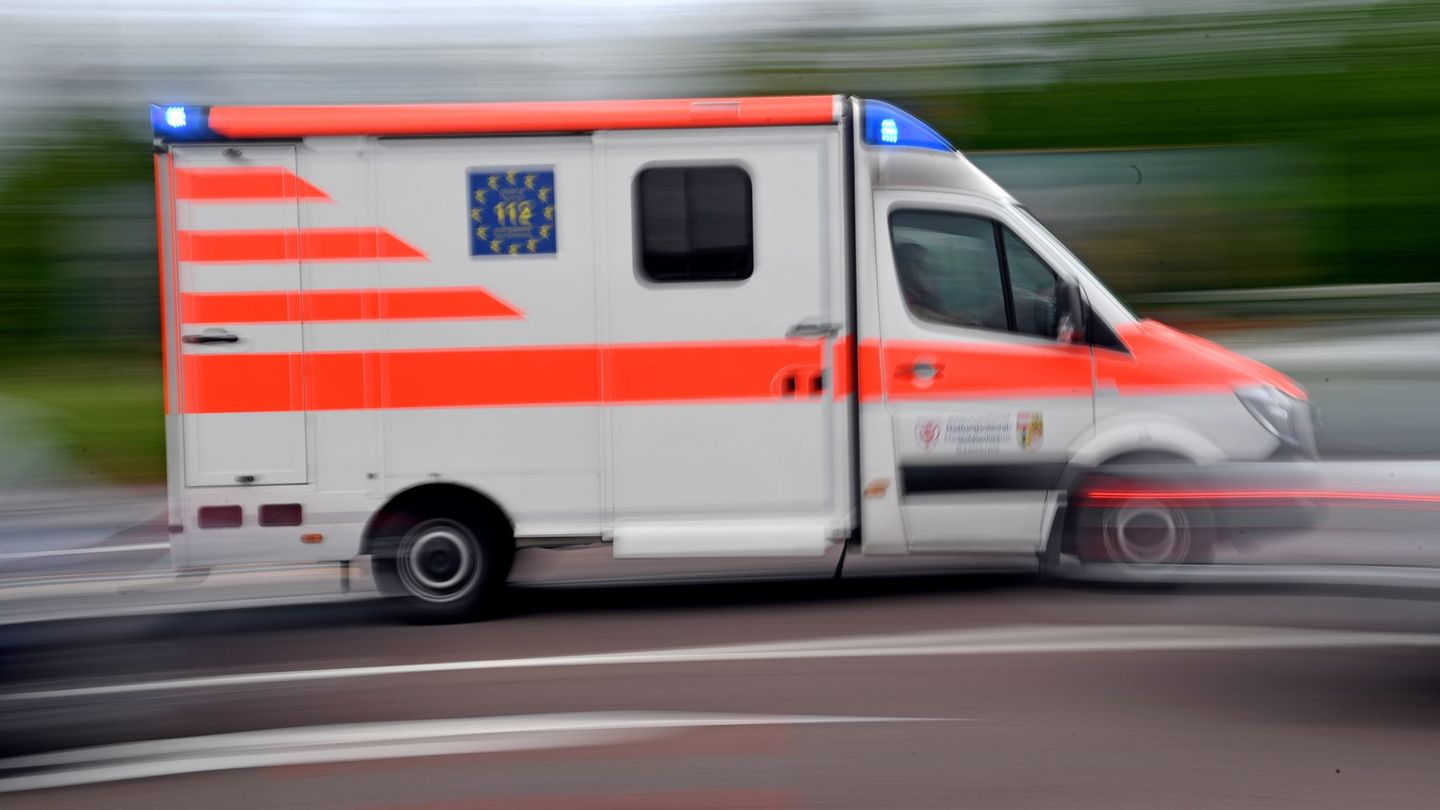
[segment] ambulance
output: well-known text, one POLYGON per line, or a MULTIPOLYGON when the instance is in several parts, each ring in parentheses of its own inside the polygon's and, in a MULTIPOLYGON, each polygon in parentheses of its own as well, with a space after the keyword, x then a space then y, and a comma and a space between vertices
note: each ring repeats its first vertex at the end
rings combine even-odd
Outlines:
POLYGON ((169 521, 175 565, 191 570, 236 563, 369 560, 378 585, 406 615, 431 622, 475 617, 496 605, 518 549, 599 549, 617 574, 645 559, 686 558, 702 567, 782 559, 978 559, 997 554, 1133 569, 1205 560, 1225 532, 1195 508, 1133 493, 1075 508, 1072 497, 1097 472, 1140 459, 1193 465, 1314 453, 1313 429, 1304 391, 1281 373, 1158 323, 1137 318, 1032 214, 921 120, 886 102, 829 95, 716 99, 356 106, 152 107, 163 310, 169 521))

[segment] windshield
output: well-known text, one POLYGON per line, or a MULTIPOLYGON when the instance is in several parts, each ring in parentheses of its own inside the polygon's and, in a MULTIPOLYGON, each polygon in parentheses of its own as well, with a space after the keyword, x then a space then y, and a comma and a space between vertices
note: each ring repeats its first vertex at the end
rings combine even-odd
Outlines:
POLYGON ((1140 319, 1123 301, 1123 300, 1107 287, 1096 274, 1057 237, 1025 206, 1014 203, 1013 208, 1021 214, 1038 231, 1049 247, 1085 271, 1089 281, 1098 292, 1102 293, 1119 309, 1133 319, 1140 319))

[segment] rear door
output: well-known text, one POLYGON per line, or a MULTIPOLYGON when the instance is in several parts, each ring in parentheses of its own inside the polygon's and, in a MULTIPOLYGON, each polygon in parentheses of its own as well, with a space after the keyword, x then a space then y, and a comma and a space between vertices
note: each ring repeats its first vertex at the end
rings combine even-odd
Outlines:
POLYGON ((609 242, 604 269, 606 330, 604 383, 608 414, 610 506, 621 527, 650 521, 673 524, 637 545, 626 528, 616 530, 616 553, 743 553, 821 553, 843 501, 846 460, 844 401, 836 403, 833 356, 844 308, 839 136, 835 129, 777 129, 604 135, 603 213, 609 242), (706 524, 728 526, 718 535, 707 535, 706 524), (756 532, 747 535, 743 522, 754 521, 756 532))
POLYGON ((910 549, 919 551, 1032 550, 1040 547, 1053 493, 1073 447, 1094 428, 1091 347, 1055 341, 1054 302, 1057 277, 1041 256, 1006 224, 1005 211, 979 200, 944 195, 877 193, 875 211, 883 389, 893 431, 902 515, 910 549))
POLYGON ((308 482, 306 417, 303 386, 303 330, 300 316, 301 254, 298 209, 301 199, 319 193, 296 177, 296 152, 293 146, 244 146, 228 148, 186 147, 174 151, 175 257, 178 275, 180 332, 179 401, 183 435, 185 485, 195 487, 246 484, 299 484, 308 482))

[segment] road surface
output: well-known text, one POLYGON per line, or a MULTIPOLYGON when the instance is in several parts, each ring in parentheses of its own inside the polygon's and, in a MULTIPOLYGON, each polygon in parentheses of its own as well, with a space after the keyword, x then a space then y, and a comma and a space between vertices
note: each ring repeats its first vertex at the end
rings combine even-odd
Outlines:
POLYGON ((856 582, 517 590, 502 620, 467 626, 415 627, 393 623, 373 602, 16 625, 0 630, 5 677, 0 704, 0 789, 7 808, 90 807, 522 808, 989 808, 1428 807, 1440 786, 1433 757, 1440 744, 1440 602, 1430 594, 1172 588, 1127 589, 1045 585, 1025 576, 991 575, 856 582))

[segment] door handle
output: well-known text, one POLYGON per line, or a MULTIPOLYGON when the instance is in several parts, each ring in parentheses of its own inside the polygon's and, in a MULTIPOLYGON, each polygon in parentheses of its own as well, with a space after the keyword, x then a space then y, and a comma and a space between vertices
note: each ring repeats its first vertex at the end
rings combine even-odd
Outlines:
POLYGON ((839 323, 804 321, 790 326, 784 335, 788 338, 828 338, 836 336, 840 332, 842 327, 839 323))
POLYGON ((943 370, 943 365, 923 361, 912 363, 900 365, 897 370, 897 376, 923 381, 935 380, 943 370))
POLYGON ((215 344, 222 343, 231 344, 239 342, 239 336, 222 330, 209 330, 199 334, 188 334, 182 336, 182 342, 189 344, 215 344))

